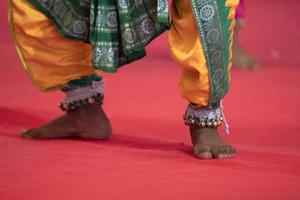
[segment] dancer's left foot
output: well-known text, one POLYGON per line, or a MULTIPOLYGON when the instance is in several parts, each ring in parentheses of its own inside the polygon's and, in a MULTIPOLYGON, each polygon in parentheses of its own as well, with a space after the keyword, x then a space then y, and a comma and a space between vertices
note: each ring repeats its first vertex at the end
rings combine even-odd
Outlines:
POLYGON ((216 128, 203 128, 195 126, 191 126, 190 128, 190 132, 193 145, 194 154, 197 158, 202 159, 210 159, 217 158, 215 159, 229 158, 233 157, 236 155, 236 151, 234 147, 233 147, 227 143, 219 136, 216 128))

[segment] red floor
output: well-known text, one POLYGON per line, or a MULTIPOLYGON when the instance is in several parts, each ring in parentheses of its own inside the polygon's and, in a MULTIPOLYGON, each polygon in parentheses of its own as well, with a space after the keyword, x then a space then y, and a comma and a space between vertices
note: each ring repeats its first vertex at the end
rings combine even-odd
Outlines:
POLYGON ((241 36, 244 45, 263 62, 262 70, 250 72, 238 70, 233 71, 231 90, 225 101, 225 110, 232 132, 230 136, 223 135, 225 139, 237 147, 239 153, 235 159, 203 161, 194 159, 192 155, 188 132, 181 119, 186 103, 179 96, 177 87, 180 69, 169 57, 165 34, 149 47, 149 57, 124 68, 116 75, 107 75, 106 88, 105 109, 110 117, 114 128, 113 137, 108 142, 71 140, 24 140, 18 135, 21 129, 39 125, 61 114, 57 106, 63 95, 59 92, 46 94, 40 92, 31 84, 18 59, 7 28, 6 19, 7 1, 0 2, 0 54, 1 58, 0 91, 0 200, 118 200, 122 199, 139 200, 150 200, 215 199, 280 200, 299 199, 300 193, 300 123, 300 66, 299 29, 299 13, 300 3, 295 0, 288 0, 283 2, 248 0, 247 25, 241 36))

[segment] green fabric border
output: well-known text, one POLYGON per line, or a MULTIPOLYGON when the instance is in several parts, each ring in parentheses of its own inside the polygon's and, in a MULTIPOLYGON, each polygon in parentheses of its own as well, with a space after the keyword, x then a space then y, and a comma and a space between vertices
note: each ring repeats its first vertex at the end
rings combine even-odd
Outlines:
POLYGON ((98 81, 102 80, 102 77, 101 76, 97 74, 94 74, 90 76, 86 76, 79 79, 69 81, 68 84, 70 86, 78 86, 85 87, 91 85, 93 81, 98 81))
POLYGON ((87 33, 85 37, 79 37, 72 34, 66 31, 65 31, 64 27, 55 16, 41 4, 40 1, 36 0, 28 0, 29 4, 30 3, 41 12, 45 15, 54 23, 57 28, 57 31, 64 37, 69 39, 83 41, 87 43, 89 42, 89 33, 87 33))
MULTIPOLYGON (((121 61, 113 63, 117 65, 107 66, 100 66, 93 62, 93 68, 106 72, 113 73, 117 72, 118 68, 140 59, 146 56, 146 52, 145 47, 153 40, 160 35, 170 27, 168 13, 168 5, 164 4, 165 0, 158 0, 157 15, 157 21, 161 26, 159 30, 156 30, 154 35, 149 38, 147 42, 139 44, 132 48, 128 49, 122 49, 124 53, 121 52, 119 56, 122 57, 121 61), (167 5, 163 7, 162 5, 167 5)), ((30 3, 41 12, 47 16, 54 24, 60 34, 64 37, 69 39, 83 41, 87 43, 90 43, 93 48, 93 42, 98 42, 98 38, 101 38, 101 41, 119 41, 121 46, 122 44, 120 39, 120 32, 116 33, 107 33, 109 34, 102 33, 98 33, 96 31, 92 31, 90 27, 87 32, 83 35, 75 35, 72 31, 68 31, 70 27, 66 28, 62 21, 62 19, 51 12, 51 10, 47 9, 41 2, 41 0, 28 0, 29 4, 30 3), (96 40, 93 38, 96 36, 96 40), (97 33, 98 35, 93 35, 97 33)), ((66 5, 68 5, 69 11, 73 11, 78 7, 74 13, 80 12, 80 9, 85 10, 82 5, 77 5, 78 3, 70 1, 65 1, 66 5)), ((132 13, 135 17, 139 16, 143 14, 138 11, 136 13, 132 13)), ((111 2, 105 4, 105 0, 100 3, 110 6, 114 3, 111 2)), ((84 16, 90 16, 85 11, 80 13, 84 16)), ((149 2, 149 10, 151 4, 149 2)))
POLYGON ((138 60, 146 56, 146 51, 144 47, 148 45, 150 43, 157 37, 159 36, 167 30, 169 29, 169 26, 163 26, 157 33, 153 38, 146 43, 145 46, 141 46, 138 48, 133 49, 135 50, 127 51, 126 59, 127 57, 127 59, 125 63, 120 63, 116 66, 114 68, 103 66, 95 66, 94 64, 93 68, 106 72, 111 73, 116 73, 119 68, 126 65, 138 60))
POLYGON ((230 10, 225 7, 226 0, 190 0, 195 18, 196 22, 203 45, 206 60, 208 64, 209 73, 210 81, 210 95, 208 108, 213 109, 219 107, 222 99, 227 93, 229 89, 229 75, 228 66, 230 61, 229 58, 230 31, 229 28, 231 21, 227 18, 230 10), (215 42, 211 42, 210 34, 212 30, 218 32, 218 36, 215 42))

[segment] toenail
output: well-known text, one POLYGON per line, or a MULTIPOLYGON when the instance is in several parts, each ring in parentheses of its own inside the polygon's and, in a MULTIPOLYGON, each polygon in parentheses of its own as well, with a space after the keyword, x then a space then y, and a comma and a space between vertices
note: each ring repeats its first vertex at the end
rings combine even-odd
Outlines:
POLYGON ((225 158, 229 158, 231 156, 229 154, 225 154, 224 157, 225 158))
POLYGON ((219 159, 223 159, 224 157, 224 155, 223 154, 219 154, 218 157, 219 159))
POLYGON ((27 129, 23 129, 22 128, 21 133, 25 133, 29 130, 27 129))

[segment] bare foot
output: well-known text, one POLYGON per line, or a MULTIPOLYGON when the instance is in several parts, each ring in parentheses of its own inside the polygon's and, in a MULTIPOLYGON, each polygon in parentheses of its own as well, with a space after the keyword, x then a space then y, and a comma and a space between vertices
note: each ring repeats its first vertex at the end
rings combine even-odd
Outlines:
POLYGON ((244 25, 242 24, 244 24, 243 20, 237 20, 237 24, 234 30, 233 41, 232 51, 233 51, 232 63, 235 68, 245 69, 249 69, 251 70, 259 68, 260 66, 259 62, 244 49, 240 44, 238 38, 239 31, 244 25))
POLYGON ((99 105, 95 104, 83 107, 73 111, 68 111, 63 115, 55 119, 47 124, 40 127, 22 131, 22 136, 25 138, 39 138, 43 139, 60 138, 74 138, 97 139, 107 139, 110 137, 112 130, 109 120, 103 110, 99 105))
POLYGON ((237 68, 247 69, 251 69, 250 70, 259 68, 260 66, 257 60, 248 54, 243 48, 236 44, 234 44, 233 49, 233 59, 232 57, 233 66, 237 68))
POLYGON ((236 150, 232 146, 228 144, 219 136, 216 128, 204 128, 193 126, 190 127, 190 132, 193 145, 194 154, 197 158, 204 159, 211 159, 216 158, 218 159, 234 157, 236 153, 236 150))

